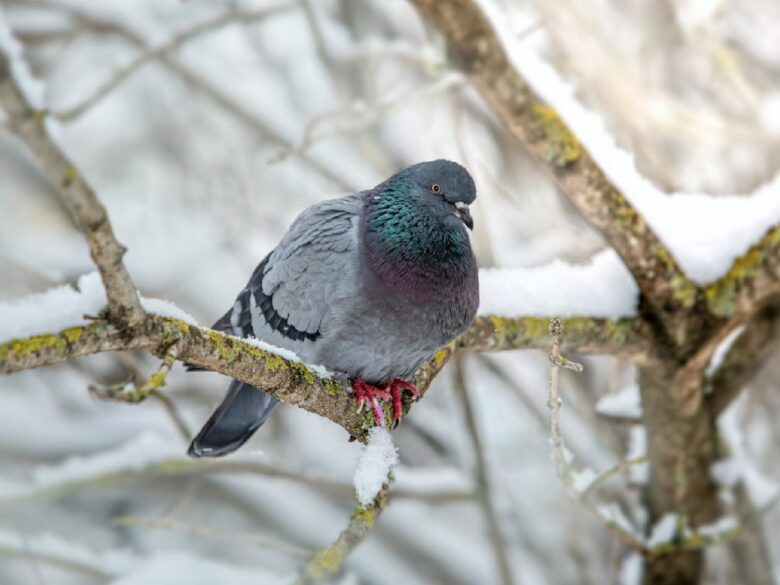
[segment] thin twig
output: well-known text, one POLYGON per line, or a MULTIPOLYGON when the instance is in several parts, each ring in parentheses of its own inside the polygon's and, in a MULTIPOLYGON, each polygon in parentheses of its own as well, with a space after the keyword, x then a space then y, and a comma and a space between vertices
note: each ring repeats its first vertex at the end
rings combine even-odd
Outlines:
POLYGON ((294 585, 307 585, 325 582, 339 573, 347 556, 371 533, 377 519, 387 504, 387 494, 391 477, 388 480, 369 506, 364 506, 360 504, 356 505, 346 529, 341 532, 333 543, 317 551, 300 571, 298 578, 294 581, 294 585))
POLYGON ((279 4, 273 5, 251 10, 233 10, 215 16, 176 34, 167 41, 155 47, 151 47, 144 50, 128 63, 117 70, 77 104, 67 109, 51 113, 54 117, 63 122, 71 122, 79 117, 145 65, 179 49, 185 43, 203 35, 234 23, 240 23, 244 24, 257 21, 286 11, 294 7, 289 1, 279 4))
POLYGON ((157 371, 143 384, 116 384, 102 388, 92 385, 88 386, 90 393, 97 398, 105 400, 111 400, 133 404, 137 404, 144 401, 151 395, 165 386, 168 374, 175 362, 179 352, 179 343, 175 343, 166 351, 162 362, 157 371))
POLYGON ((456 356, 454 366, 454 387, 462 407, 468 433, 474 453, 476 466, 474 471, 479 501, 486 523, 501 581, 505 585, 513 585, 515 581, 495 508, 493 503, 488 468, 479 431, 465 382, 462 359, 456 356))
POLYGON ((560 345, 563 328, 559 319, 553 319, 549 329, 552 340, 552 349, 549 357, 550 362, 549 392, 548 397, 550 441, 557 473, 562 482, 569 497, 581 504, 588 513, 604 526, 619 540, 638 552, 644 553, 646 549, 645 545, 635 534, 601 512, 601 510, 575 488, 573 472, 570 463, 571 456, 567 452, 560 432, 560 410, 562 403, 559 393, 559 373, 561 368, 570 369, 579 373, 584 369, 581 364, 568 360, 560 354, 560 345))

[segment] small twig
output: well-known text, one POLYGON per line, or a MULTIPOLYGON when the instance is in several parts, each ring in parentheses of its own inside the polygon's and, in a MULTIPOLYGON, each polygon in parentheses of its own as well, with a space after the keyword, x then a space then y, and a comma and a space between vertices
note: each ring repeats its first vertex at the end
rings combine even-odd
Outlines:
POLYGON ((280 151, 268 161, 273 164, 280 163, 292 155, 301 155, 308 151, 315 144, 330 137, 343 136, 361 132, 366 130, 376 123, 380 118, 399 106, 406 106, 416 100, 434 95, 448 90, 453 87, 461 85, 464 80, 460 73, 451 74, 438 78, 431 83, 415 89, 395 98, 375 103, 368 107, 361 105, 321 113, 314 116, 305 124, 300 144, 280 151), (320 127, 330 122, 333 126, 317 134, 320 127))
POLYGON ((150 395, 156 399, 162 404, 180 435, 187 444, 192 440, 193 436, 192 432, 176 406, 172 399, 158 390, 151 390, 150 395))
POLYGON ((345 559, 371 532, 379 515, 387 505, 388 492, 391 476, 369 506, 356 505, 346 529, 341 532, 333 543, 315 552, 309 561, 301 570, 298 577, 293 583, 297 585, 306 585, 324 582, 336 575, 342 568, 345 559))
POLYGON ((309 556, 312 551, 301 547, 268 539, 259 538, 253 535, 245 533, 221 530, 196 524, 180 522, 172 518, 165 517, 161 518, 150 518, 138 516, 124 516, 114 520, 114 523, 126 526, 143 527, 172 530, 210 538, 229 541, 258 547, 271 549, 279 552, 295 556, 309 556))
POLYGON ((560 431, 560 410, 562 403, 559 394, 559 376, 560 368, 570 369, 579 373, 584 369, 581 364, 568 360, 560 354, 560 345, 563 328, 559 319, 553 319, 550 324, 549 329, 552 339, 552 348, 549 356, 550 362, 549 394, 548 398, 550 442, 558 476, 561 480, 569 497, 582 505, 586 511, 613 534, 617 538, 631 548, 641 553, 646 553, 646 546, 635 534, 604 514, 601 509, 585 498, 584 493, 576 489, 574 482, 574 476, 570 463, 571 455, 566 451, 560 431))
POLYGON ((107 400, 113 400, 133 404, 137 404, 144 401, 151 395, 161 396, 158 391, 166 385, 167 375, 175 362, 179 352, 179 345, 174 343, 167 351, 159 368, 146 382, 140 385, 132 384, 116 384, 101 388, 92 385, 88 386, 90 393, 97 398, 107 400))
POLYGON ((294 6, 289 3, 267 6, 255 10, 231 11, 213 17, 175 35, 163 44, 145 49, 127 64, 117 70, 78 104, 62 111, 51 113, 55 118, 64 122, 69 122, 76 119, 93 106, 146 64, 178 49, 184 44, 204 34, 237 22, 246 23, 255 21, 289 9, 294 6))

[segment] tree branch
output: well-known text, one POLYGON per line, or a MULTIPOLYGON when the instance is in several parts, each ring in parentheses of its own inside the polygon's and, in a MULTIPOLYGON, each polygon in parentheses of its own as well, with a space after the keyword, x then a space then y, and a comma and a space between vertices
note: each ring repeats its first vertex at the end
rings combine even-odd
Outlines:
POLYGON ((68 122, 77 118, 120 85, 129 77, 145 65, 161 58, 176 50, 189 41, 207 33, 237 22, 247 23, 256 21, 289 9, 294 7, 294 4, 286 3, 248 10, 230 10, 224 13, 216 15, 174 35, 167 41, 157 46, 148 48, 140 52, 129 62, 117 70, 108 78, 77 104, 65 110, 51 113, 54 117, 61 121, 68 122))
MULTIPOLYGON (((375 422, 371 413, 356 414, 352 394, 341 382, 318 374, 302 363, 287 360, 246 340, 192 325, 176 319, 147 314, 144 320, 120 328, 108 321, 98 320, 86 326, 77 326, 55 333, 14 340, 0 344, 0 374, 7 374, 58 363, 100 352, 134 349, 145 349, 164 359, 171 360, 170 349, 176 344, 175 360, 191 363, 251 384, 264 390, 279 399, 329 419, 341 426, 361 442, 375 422)), ((420 368, 413 381, 423 394, 457 348, 466 348, 484 351, 543 347, 542 332, 537 328, 550 322, 546 319, 506 319, 498 317, 477 318, 471 329, 456 342, 441 349, 431 361, 420 368)), ((573 324, 572 339, 565 342, 568 349, 582 353, 609 351, 602 342, 609 341, 618 345, 620 339, 634 339, 638 345, 640 328, 636 328, 633 320, 599 323, 595 320, 575 319, 563 321, 573 324), (574 328, 582 323, 589 324, 578 334, 574 328)), ((411 406, 411 399, 404 402, 406 412, 411 406)))
POLYGON ((728 352, 720 365, 709 380, 708 407, 713 420, 717 418, 733 401, 767 361, 780 347, 780 297, 769 302, 746 323, 745 329, 728 352))
MULTIPOLYGON (((560 319, 567 332, 566 338, 562 340, 562 351, 570 353, 615 355, 639 365, 650 366, 657 365, 663 358, 654 342, 648 323, 639 318, 608 319, 584 317, 560 319)), ((478 317, 469 329, 457 342, 458 346, 476 351, 491 351, 521 349, 536 349, 547 350, 549 346, 549 327, 552 319, 548 317, 523 317, 511 318, 493 315, 478 317)))
POLYGON ((10 57, 0 49, 0 104, 4 109, 10 130, 17 135, 30 151, 49 182, 59 193, 72 215, 76 217, 84 232, 88 242, 92 259, 99 269, 107 294, 109 315, 117 322, 136 322, 142 320, 144 315, 134 284, 122 261, 126 248, 116 240, 105 209, 88 183, 51 135, 51 128, 45 119, 45 112, 32 107, 12 72, 10 57))
POLYGON ((310 560, 302 569, 298 578, 294 581, 294 585, 305 585, 324 582, 332 578, 340 571, 347 556, 369 535, 375 524, 376 520, 387 504, 387 483, 380 491, 369 506, 357 505, 346 528, 339 535, 333 543, 315 553, 310 560))
POLYGON ((585 217, 602 233, 619 254, 635 278, 644 297, 660 320, 669 336, 679 344, 685 339, 686 321, 679 316, 694 305, 698 291, 643 219, 605 175, 556 113, 539 99, 514 67, 492 25, 474 0, 412 0, 416 6, 446 37, 451 58, 469 77, 486 101, 512 134, 552 176, 560 188, 585 217))
POLYGON ((750 314, 770 297, 780 293, 780 224, 769 229, 761 240, 754 245, 744 254, 735 260, 729 270, 724 276, 705 288, 704 295, 710 311, 717 316, 724 317, 750 314))

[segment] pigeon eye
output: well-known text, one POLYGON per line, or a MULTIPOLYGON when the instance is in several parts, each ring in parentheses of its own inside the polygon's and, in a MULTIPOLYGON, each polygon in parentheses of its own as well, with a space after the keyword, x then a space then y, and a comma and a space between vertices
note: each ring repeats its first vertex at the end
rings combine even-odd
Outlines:
POLYGON ((432 183, 429 188, 432 193, 437 194, 442 194, 442 190, 439 184, 435 183, 432 183))

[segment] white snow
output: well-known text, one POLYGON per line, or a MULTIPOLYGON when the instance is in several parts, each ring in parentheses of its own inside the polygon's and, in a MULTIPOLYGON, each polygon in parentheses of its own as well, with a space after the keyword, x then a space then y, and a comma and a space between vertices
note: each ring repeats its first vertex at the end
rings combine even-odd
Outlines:
POLYGON ((557 260, 547 265, 529 268, 514 268, 486 269, 480 270, 480 302, 479 315, 501 315, 509 317, 530 316, 556 316, 561 317, 582 316, 616 318, 631 316, 636 314, 638 298, 638 289, 631 275, 614 250, 608 249, 594 255, 588 263, 575 265, 557 260))
POLYGON ((631 553, 621 563, 619 575, 619 585, 640 585, 643 572, 643 561, 641 556, 636 553, 631 553))
POLYGON ((174 318, 197 326, 197 323, 193 317, 172 302, 164 299, 148 298, 140 295, 140 301, 142 306, 146 311, 160 316, 174 318))
MULTIPOLYGON (((0 303, 0 342, 47 333, 54 333, 70 327, 85 325, 90 322, 84 315, 97 316, 106 304, 106 294, 98 272, 91 272, 80 277, 76 289, 68 285, 63 285, 44 292, 30 295, 9 303, 0 303)), ((193 317, 170 301, 140 296, 142 307, 149 313, 181 320, 193 325, 198 325, 193 317)), ((305 363, 293 352, 254 338, 244 338, 243 341, 269 352, 277 354, 290 361, 305 363)), ((322 378, 330 378, 334 375, 323 366, 312 364, 304 364, 322 378)))
POLYGON ((370 506, 386 481, 391 468, 398 462, 398 454, 389 431, 383 427, 376 426, 370 430, 367 444, 363 448, 358 460, 354 476, 354 485, 358 501, 364 506, 370 506))
POLYGON ((612 418, 626 419, 637 421, 642 419, 642 409, 639 385, 634 383, 622 387, 617 392, 600 397, 596 405, 596 412, 601 415, 612 418))
POLYGON ((756 465, 751 457, 737 419, 738 402, 723 414, 718 421, 718 425, 731 450, 732 456, 713 465, 710 470, 711 475, 717 483, 727 488, 734 486, 739 480, 743 481, 749 497, 754 506, 760 509, 768 505, 780 496, 780 485, 774 480, 767 477, 756 465))
POLYGON ((583 469, 572 472, 573 487, 577 492, 582 493, 588 490, 593 483, 598 477, 595 471, 588 467, 583 468, 583 469))
POLYGON ((723 516, 716 521, 710 524, 700 526, 696 529, 695 533, 705 537, 711 538, 720 536, 734 531, 739 528, 739 524, 737 520, 734 516, 723 516))
POLYGON ((667 513, 657 521, 652 528, 651 533, 647 541, 647 545, 652 548, 663 544, 670 543, 676 535, 678 523, 678 515, 671 513, 667 513))
POLYGON ((59 286, 44 292, 33 294, 10 303, 0 304, 0 342, 17 338, 56 332, 71 327, 89 324, 84 315, 96 316, 106 304, 105 293, 98 274, 94 272, 82 276, 78 281, 78 290, 68 285, 59 286))
MULTIPOLYGON (((506 20, 492 1, 480 0, 480 5, 500 36, 510 58, 516 68, 545 101, 556 110, 609 178, 644 218, 674 256, 691 279, 700 284, 712 282, 725 273, 734 260, 760 239, 770 227, 780 222, 780 174, 748 196, 740 194, 712 197, 702 193, 681 193, 667 194, 638 172, 633 155, 619 147, 600 116, 587 108, 576 99, 575 88, 558 73, 553 66, 541 58, 531 42, 520 42, 508 29, 506 20)), ((774 119, 774 106, 770 105, 768 117, 774 119)))
POLYGON ((615 525, 625 532, 629 533, 635 536, 636 538, 641 539, 641 535, 639 535, 621 509, 614 503, 610 503, 608 504, 599 504, 597 507, 599 514, 607 521, 615 525))
POLYGON ((715 374, 733 345, 745 329, 745 325, 740 325, 730 332, 727 336, 716 348, 705 370, 705 376, 708 378, 715 374))
POLYGON ((760 509, 767 507, 773 501, 780 498, 780 487, 777 482, 764 475, 754 464, 751 463, 744 466, 743 471, 743 477, 750 499, 754 506, 760 509))
MULTIPOLYGON (((631 427, 629 435, 628 447, 626 456, 628 460, 634 460, 647 455, 647 432, 644 426, 637 424, 631 427)), ((645 485, 649 479, 649 462, 646 461, 642 463, 631 465, 628 470, 628 475, 630 482, 636 485, 645 485)))
MULTIPOLYGON (((106 294, 98 272, 92 272, 81 276, 78 280, 76 289, 68 285, 59 286, 44 292, 30 295, 9 303, 0 304, 0 342, 12 339, 56 332, 70 327, 85 325, 90 322, 84 315, 97 316, 106 304, 106 294)), ((141 297, 141 303, 145 310, 155 314, 179 319, 195 325, 194 318, 169 301, 141 297)))
POLYGON ((295 352, 284 348, 281 348, 254 337, 242 338, 242 340, 264 351, 276 354, 289 361, 303 363, 309 369, 322 378, 331 378, 335 375, 322 365, 305 363, 295 352))

